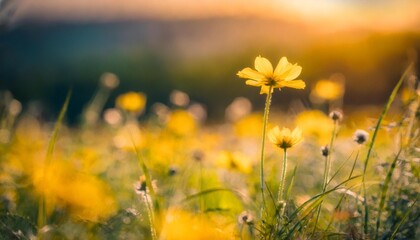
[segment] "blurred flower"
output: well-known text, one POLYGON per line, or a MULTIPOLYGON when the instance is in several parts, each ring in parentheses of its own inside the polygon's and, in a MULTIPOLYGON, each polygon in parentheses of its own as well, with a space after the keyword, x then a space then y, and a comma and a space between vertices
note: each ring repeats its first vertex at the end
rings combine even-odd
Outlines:
POLYGON ((196 132, 197 128, 197 123, 193 116, 188 112, 183 110, 176 110, 170 114, 167 120, 167 124, 166 125, 168 130, 169 130, 177 135, 185 136, 186 135, 190 135, 196 132))
POLYGON ((234 122, 242 118, 251 113, 252 107, 252 103, 246 98, 242 97, 238 97, 233 100, 233 102, 226 108, 225 113, 227 120, 234 122))
POLYGON ((234 233, 233 229, 217 223, 212 221, 204 215, 195 214, 180 210, 176 209, 169 209, 166 214, 161 233, 160 239, 171 240, 194 240, 199 239, 203 240, 224 239, 234 239, 234 233))
POLYGON ((194 103, 189 106, 187 110, 198 122, 203 122, 206 120, 207 116, 207 111, 204 105, 198 103, 194 103))
POLYGON ((242 225, 243 224, 252 224, 254 220, 254 218, 252 214, 247 211, 243 211, 238 217, 238 223, 242 225))
POLYGON ((334 126, 334 124, 329 117, 322 112, 317 110, 313 110, 309 111, 305 111, 298 114, 294 123, 299 126, 302 130, 305 136, 311 136, 315 140, 320 143, 324 143, 329 141, 331 136, 330 136, 334 126))
POLYGON ((353 139, 354 139, 354 141, 361 145, 362 144, 363 144, 367 141, 369 137, 369 133, 363 130, 361 130, 359 129, 355 131, 353 139))
POLYGON ((157 118, 162 122, 166 121, 170 113, 170 108, 165 105, 161 103, 156 103, 154 104, 153 104, 151 108, 152 108, 153 113, 156 114, 157 118))
POLYGON ((107 123, 114 126, 120 124, 122 121, 122 116, 121 111, 115 108, 111 108, 104 111, 103 117, 106 123, 107 123))
POLYGON ((317 81, 314 88, 312 89, 311 96, 314 98, 331 101, 331 100, 335 100, 341 98, 344 94, 344 92, 343 77, 338 77, 342 75, 337 75, 337 77, 332 77, 331 79, 326 79, 317 81))
POLYGON ((299 143, 303 140, 302 136, 302 132, 297 126, 291 133, 290 129, 286 128, 282 128, 282 130, 280 130, 278 126, 276 126, 268 132, 268 137, 270 141, 278 147, 284 149, 290 148, 299 143))
POLYGON ((9 103, 9 104, 8 108, 9 112, 12 116, 16 116, 20 113, 22 109, 22 105, 18 100, 14 99, 9 103))
POLYGON ((329 115, 330 118, 334 121, 341 121, 343 117, 343 116, 342 112, 338 110, 333 110, 335 111, 331 111, 329 115))
POLYGON ((274 88, 279 88, 288 87, 292 88, 301 89, 305 88, 305 83, 301 80, 294 80, 299 76, 301 72, 302 68, 296 64, 289 63, 286 57, 282 57, 274 70, 272 65, 268 59, 258 56, 255 60, 255 70, 250 68, 245 68, 237 73, 239 77, 247 79, 245 84, 252 86, 261 87, 260 94, 267 94, 271 85, 273 91, 274 88))
POLYGON ((144 110, 146 102, 146 98, 145 94, 138 92, 129 92, 118 96, 116 100, 116 106, 120 108, 129 112, 135 113, 137 114, 144 110))
POLYGON ((142 147, 146 144, 145 137, 145 135, 138 125, 134 122, 126 124, 123 128, 120 128, 117 134, 113 139, 113 142, 116 147, 127 151, 138 149, 142 147))
POLYGON ((228 151, 222 151, 216 161, 216 164, 220 167, 233 170, 237 170, 244 173, 250 173, 252 170, 252 166, 253 164, 252 159, 245 155, 238 152, 233 153, 228 151))
POLYGON ((170 94, 170 102, 175 105, 177 106, 184 107, 188 105, 190 101, 189 95, 184 92, 177 90, 173 90, 170 94))
POLYGON ((120 82, 118 77, 115 74, 107 72, 101 76, 100 81, 103 86, 109 89, 113 89, 117 87, 118 87, 119 83, 120 82))
POLYGON ((235 123, 234 128, 235 134, 236 134, 241 137, 260 137, 261 133, 261 129, 263 128, 263 124, 261 120, 262 116, 259 114, 251 114, 241 119, 237 122, 235 123))
POLYGON ((69 210, 72 217, 92 221, 96 221, 107 218, 116 212, 117 207, 113 196, 108 187, 105 183, 93 176, 79 173, 72 165, 60 160, 57 160, 45 168, 40 167, 33 169, 33 184, 36 192, 45 196, 48 204, 47 207, 50 211, 56 207, 65 208, 69 210))

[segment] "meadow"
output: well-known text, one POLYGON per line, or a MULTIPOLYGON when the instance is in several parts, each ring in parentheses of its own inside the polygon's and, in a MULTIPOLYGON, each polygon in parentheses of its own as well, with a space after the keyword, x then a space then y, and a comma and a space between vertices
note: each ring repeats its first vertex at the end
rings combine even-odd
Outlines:
POLYGON ((310 90, 310 106, 294 101, 287 112, 271 106, 272 96, 308 88, 299 75, 306 67, 281 56, 272 63, 267 59, 259 56, 247 66, 232 73, 232 81, 243 81, 243 88, 253 88, 257 97, 265 100, 265 108, 255 109, 249 99, 239 96, 225 107, 225 120, 211 123, 205 106, 191 98, 186 92, 175 90, 168 96, 170 104, 155 102, 147 105, 147 93, 137 89, 124 93, 114 99, 110 97, 121 81, 112 72, 102 75, 98 89, 80 112, 81 117, 76 125, 66 125, 66 111, 79 94, 70 87, 54 122, 45 121, 33 111, 22 111, 23 105, 8 91, 1 92, 0 161, 0 239, 274 239, 415 239, 420 233, 418 196, 419 190, 419 116, 420 92, 414 64, 401 69, 401 74, 383 107, 344 107, 343 100, 345 85, 340 75, 317 81, 310 90), (108 101, 116 103, 111 108, 105 107, 108 101))

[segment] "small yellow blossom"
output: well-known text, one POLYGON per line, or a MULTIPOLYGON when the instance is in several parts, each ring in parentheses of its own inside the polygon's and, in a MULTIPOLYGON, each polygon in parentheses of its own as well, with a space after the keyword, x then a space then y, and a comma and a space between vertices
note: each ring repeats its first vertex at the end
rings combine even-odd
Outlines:
POLYGON ((331 136, 331 133, 334 127, 334 122, 324 113, 318 110, 309 110, 299 113, 296 117, 295 124, 301 128, 304 133, 305 137, 310 137, 314 140, 322 144, 329 141, 331 136))
POLYGON ((325 100, 330 100, 328 101, 335 100, 341 98, 344 94, 344 88, 343 83, 335 80, 319 80, 315 85, 314 89, 312 91, 312 95, 315 97, 325 100))
POLYGON ((302 133, 302 132, 297 126, 292 132, 291 130, 287 128, 283 128, 281 131, 278 126, 276 126, 268 132, 268 137, 271 142, 280 148, 285 149, 290 148, 299 143, 303 140, 302 133))
POLYGON ((272 92, 274 88, 279 88, 288 87, 298 89, 304 89, 306 85, 302 80, 294 80, 301 74, 302 67, 296 64, 289 63, 286 57, 282 57, 274 70, 272 64, 268 59, 258 56, 255 60, 255 70, 250 68, 245 68, 237 73, 239 77, 247 79, 245 84, 252 86, 261 87, 260 94, 268 94, 270 87, 272 87, 272 92))
POLYGON ((222 151, 219 155, 216 161, 216 164, 220 167, 227 168, 225 169, 237 170, 244 173, 251 173, 253 165, 252 159, 245 155, 238 152, 236 152, 222 151))
POLYGON ((234 124, 234 132, 240 137, 260 137, 263 124, 261 120, 262 116, 263 115, 255 113, 248 116, 242 118, 234 124))
POLYGON ((168 119, 167 122, 167 128, 172 132, 178 135, 183 136, 194 134, 197 130, 198 126, 197 127, 197 122, 194 118, 189 112, 182 110, 176 110, 170 114, 168 119))
POLYGON ((97 221, 105 219, 114 214, 117 210, 117 205, 109 186, 103 181, 92 175, 78 172, 71 164, 60 160, 56 160, 50 165, 45 168, 35 168, 33 174, 33 186, 36 193, 45 196, 47 203, 47 210, 51 213, 52 209, 58 208, 67 209, 73 218, 91 221, 97 221))
POLYGON ((138 113, 139 113, 144 110, 146 102, 146 98, 145 94, 138 92, 128 92, 117 97, 116 102, 116 106, 120 108, 129 112, 138 113))

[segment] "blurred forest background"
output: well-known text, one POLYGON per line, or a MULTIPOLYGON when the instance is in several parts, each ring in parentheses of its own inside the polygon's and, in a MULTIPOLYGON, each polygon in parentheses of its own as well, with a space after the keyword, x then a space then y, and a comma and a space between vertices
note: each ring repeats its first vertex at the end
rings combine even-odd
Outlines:
POLYGON ((225 1, 200 1, 174 0, 152 3, 140 0, 100 1, 6 0, 0 0, 0 91, 9 90, 26 108, 35 105, 41 108, 46 119, 56 116, 70 86, 73 86, 73 95, 69 109, 70 122, 75 121, 98 87, 100 76, 105 72, 115 73, 120 78, 120 85, 112 94, 106 106, 113 106, 116 95, 129 91, 142 91, 148 96, 148 106, 156 102, 169 103, 169 93, 175 89, 187 92, 192 100, 205 104, 211 119, 221 119, 225 108, 237 96, 247 97, 261 109, 265 100, 257 88, 245 87, 244 81, 236 76, 237 71, 252 65, 256 56, 262 55, 276 64, 281 56, 287 56, 290 62, 303 66, 301 77, 307 84, 305 91, 284 90, 284 94, 274 94, 274 108, 287 108, 292 99, 300 99, 305 105, 310 105, 308 97, 314 82, 338 73, 345 77, 344 104, 349 106, 383 104, 408 62, 417 60, 420 49, 420 3, 413 0, 391 1, 321 1, 301 0, 292 2, 243 0, 225 1))

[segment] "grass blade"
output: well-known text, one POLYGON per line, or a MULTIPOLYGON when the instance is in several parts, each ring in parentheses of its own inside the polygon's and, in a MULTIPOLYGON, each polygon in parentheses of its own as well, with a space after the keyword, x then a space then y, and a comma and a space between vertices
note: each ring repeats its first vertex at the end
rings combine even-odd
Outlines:
POLYGON ((402 149, 400 149, 393 161, 387 174, 379 197, 380 201, 378 212, 378 214, 376 222, 375 239, 378 239, 378 236, 381 218, 382 211, 384 206, 387 194, 388 187, 392 177, 392 175, 395 169, 397 161, 402 151, 402 149))
MULTIPOLYGON (((71 87, 67 93, 64 103, 60 111, 58 118, 55 123, 54 127, 50 140, 49 140, 45 163, 43 167, 43 178, 45 178, 46 172, 46 171, 52 160, 52 157, 55 145, 57 140, 58 134, 62 124, 65 114, 67 111, 70 100, 72 93, 72 89, 71 87)), ((46 199, 44 194, 40 198, 38 205, 38 219, 37 226, 38 224, 38 229, 40 229, 47 224, 46 207, 46 199)))
POLYGON ((408 208, 402 219, 398 224, 392 234, 390 238, 391 240, 395 239, 396 234, 397 234, 399 229, 406 220, 413 209, 417 202, 417 197, 414 202, 412 204, 409 209, 408 208))
POLYGON ((368 148, 367 154, 365 159, 363 172, 362 177, 363 188, 364 196, 364 210, 365 214, 364 219, 364 232, 366 236, 368 232, 368 227, 369 211, 367 201, 366 191, 365 184, 365 177, 368 164, 372 151, 377 135, 377 134, 382 122, 386 115, 397 94, 398 91, 401 86, 403 81, 411 69, 413 65, 412 62, 406 69, 397 83, 392 92, 375 126, 371 141, 368 148))

